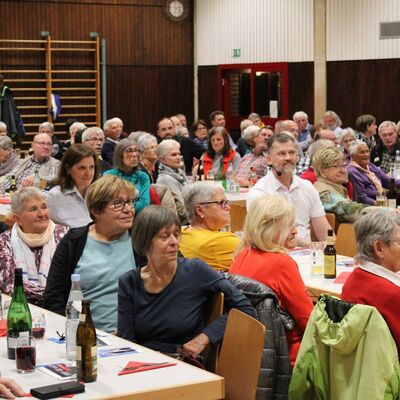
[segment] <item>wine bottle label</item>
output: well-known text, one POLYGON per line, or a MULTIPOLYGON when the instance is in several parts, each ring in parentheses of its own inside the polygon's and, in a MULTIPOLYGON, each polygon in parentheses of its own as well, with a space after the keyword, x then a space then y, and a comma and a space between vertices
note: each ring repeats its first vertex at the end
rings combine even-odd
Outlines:
POLYGON ((324 274, 327 274, 332 275, 336 273, 336 257, 331 255, 325 255, 324 258, 324 274))
POLYGON ((79 321, 84 323, 86 318, 86 314, 81 313, 79 316, 79 321))
POLYGON ((388 199, 388 207, 391 208, 396 209, 396 199, 388 199))
POLYGON ((76 349, 76 359, 77 361, 81 361, 82 359, 82 351, 81 346, 78 346, 77 344, 76 349))

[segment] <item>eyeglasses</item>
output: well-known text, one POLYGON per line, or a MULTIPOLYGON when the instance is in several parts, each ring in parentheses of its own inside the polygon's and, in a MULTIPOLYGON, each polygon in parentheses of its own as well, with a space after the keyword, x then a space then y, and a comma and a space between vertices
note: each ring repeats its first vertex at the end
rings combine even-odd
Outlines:
POLYGON ((135 149, 129 148, 125 150, 125 153, 129 154, 138 153, 138 151, 135 147, 135 149))
POLYGON ((94 138, 86 139, 87 142, 104 142, 105 139, 104 138, 100 138, 92 137, 94 138))
POLYGON ((52 143, 44 142, 39 142, 36 141, 32 142, 42 147, 51 147, 52 145, 52 143))
POLYGON ((343 164, 339 165, 333 165, 328 168, 343 169, 347 169, 347 165, 346 164, 343 164))
POLYGON ((197 130, 207 130, 207 127, 198 127, 197 130))
POLYGON ((125 205, 128 205, 131 209, 134 208, 138 200, 138 197, 135 197, 137 198, 126 200, 119 200, 121 199, 116 200, 111 203, 113 206, 115 211, 122 211, 125 207, 125 205))
POLYGON ((158 145, 156 143, 155 145, 151 145, 151 146, 145 148, 143 151, 153 150, 157 149, 158 145))
POLYGON ((217 204, 223 209, 227 207, 229 205, 229 201, 224 199, 225 200, 218 201, 202 202, 197 204, 200 205, 217 204))

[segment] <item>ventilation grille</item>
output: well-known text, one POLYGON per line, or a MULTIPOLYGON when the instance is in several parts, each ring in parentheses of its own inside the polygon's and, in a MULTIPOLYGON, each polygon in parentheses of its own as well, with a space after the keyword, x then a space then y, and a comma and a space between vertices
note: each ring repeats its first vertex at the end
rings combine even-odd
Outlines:
POLYGON ((380 39, 399 38, 400 38, 400 21, 398 22, 388 22, 380 23, 380 39))

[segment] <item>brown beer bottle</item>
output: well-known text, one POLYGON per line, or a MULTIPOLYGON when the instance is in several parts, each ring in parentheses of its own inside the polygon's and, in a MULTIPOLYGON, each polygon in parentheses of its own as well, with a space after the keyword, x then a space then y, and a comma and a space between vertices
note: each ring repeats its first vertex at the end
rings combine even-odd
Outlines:
POLYGON ((337 278, 336 277, 336 250, 334 244, 335 243, 332 229, 328 229, 327 242, 327 246, 325 247, 324 254, 324 278, 331 279, 337 278))
POLYGON ((82 302, 82 309, 79 320, 76 336, 76 356, 77 378, 78 381, 82 381, 87 383, 96 381, 97 377, 97 355, 96 332, 94 324, 91 317, 90 308, 90 301, 84 299, 82 302))

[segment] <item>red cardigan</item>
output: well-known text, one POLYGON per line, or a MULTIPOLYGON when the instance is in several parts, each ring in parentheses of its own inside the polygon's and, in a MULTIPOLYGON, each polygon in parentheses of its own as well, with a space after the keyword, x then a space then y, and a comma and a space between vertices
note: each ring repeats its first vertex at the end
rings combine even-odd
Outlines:
POLYGON ((301 277, 297 264, 290 256, 283 254, 265 252, 248 247, 239 254, 235 259, 229 271, 230 273, 237 274, 253 279, 265 284, 273 290, 279 298, 280 304, 283 310, 287 311, 296 322, 295 328, 291 331, 286 331, 292 365, 294 365, 305 328, 307 324, 309 316, 313 309, 313 305, 312 301, 306 292, 306 288, 301 277))
POLYGON ((347 279, 342 289, 342 293, 341 298, 346 301, 356 303, 368 305, 376 307, 385 320, 397 345, 398 350, 400 355, 400 287, 386 279, 366 271, 360 268, 356 268, 347 279))
MULTIPOLYGON (((206 153, 204 153, 202 157, 203 160, 204 172, 207 175, 212 168, 214 160, 206 153)), ((227 156, 223 157, 224 170, 227 172, 229 164, 229 162, 233 161, 237 153, 232 148, 227 156)))

